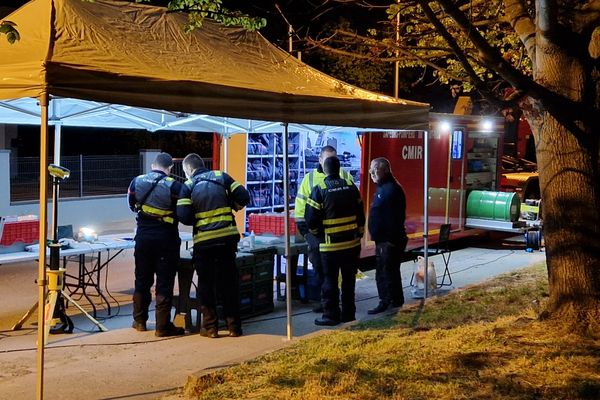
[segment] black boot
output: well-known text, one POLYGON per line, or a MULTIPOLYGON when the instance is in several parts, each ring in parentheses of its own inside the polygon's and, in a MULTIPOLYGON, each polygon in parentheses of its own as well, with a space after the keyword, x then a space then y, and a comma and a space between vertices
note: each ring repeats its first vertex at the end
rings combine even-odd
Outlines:
POLYGON ((229 332, 229 336, 232 337, 237 337, 242 336, 243 332, 242 331, 241 325, 241 321, 239 317, 227 317, 226 319, 227 325, 229 332))
POLYGON ((314 320, 315 325, 322 326, 334 326, 340 324, 340 320, 339 319, 323 316, 320 318, 318 318, 314 320))
POLYGON ((133 296, 133 318, 134 320, 132 326, 135 329, 139 331, 146 331, 146 322, 148 319, 148 310, 151 300, 150 295, 145 295, 140 292, 135 292, 133 296))
POLYGON ((146 323, 141 321, 136 321, 134 320, 131 327, 138 331, 142 332, 143 331, 147 331, 146 323))
POLYGON ((201 306, 200 309, 202 313, 202 327, 200 331, 200 335, 203 336, 213 338, 218 338, 218 317, 215 308, 210 307, 206 306, 201 306))
POLYGON ((155 336, 160 337, 167 337, 185 335, 185 330, 181 327, 176 327, 171 321, 171 299, 172 298, 160 295, 156 295, 156 307, 155 311, 156 319, 156 327, 155 336))
POLYGON ((380 301, 378 305, 374 308, 367 311, 368 314, 377 314, 383 312, 387 310, 389 306, 389 303, 381 301, 380 301))

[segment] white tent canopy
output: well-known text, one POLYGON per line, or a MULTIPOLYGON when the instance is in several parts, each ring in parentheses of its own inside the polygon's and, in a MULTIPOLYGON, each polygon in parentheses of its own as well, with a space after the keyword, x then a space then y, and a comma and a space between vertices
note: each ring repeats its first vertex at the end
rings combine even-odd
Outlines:
MULTIPOLYGON (((277 122, 214 116, 203 114, 192 114, 124 105, 105 103, 96 101, 65 98, 54 98, 49 102, 48 111, 48 126, 77 127, 135 129, 142 129, 152 132, 163 131, 212 132, 224 135, 238 133, 254 133, 268 130, 281 125, 281 122, 277 122)), ((39 125, 41 120, 41 111, 38 100, 33 98, 22 98, 13 100, 0 100, 0 123, 8 124, 39 125)), ((290 128, 318 132, 326 132, 339 128, 325 125, 289 123, 290 128)), ((357 130, 364 130, 364 128, 348 127, 357 130)))

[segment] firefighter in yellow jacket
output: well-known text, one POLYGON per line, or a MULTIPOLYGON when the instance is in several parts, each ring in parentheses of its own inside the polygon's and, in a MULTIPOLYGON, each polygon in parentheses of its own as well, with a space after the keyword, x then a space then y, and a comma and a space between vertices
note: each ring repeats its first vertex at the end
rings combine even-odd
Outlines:
POLYGON ((348 322, 355 319, 355 285, 358 259, 360 252, 360 242, 364 232, 365 216, 362 202, 359 191, 355 185, 340 177, 340 163, 338 157, 329 157, 323 161, 323 169, 326 175, 324 181, 314 187, 307 201, 305 216, 307 226, 311 233, 318 238, 324 279, 321 289, 323 316, 314 320, 316 325, 335 325, 341 322, 348 322), (339 301, 338 276, 340 272, 342 277, 341 290, 341 311, 339 301))
MULTIPOLYGON (((321 286, 323 281, 323 275, 319 250, 319 240, 308 230, 305 219, 305 212, 307 200, 310 196, 312 189, 323 182, 326 176, 323 170, 323 161, 329 157, 337 156, 336 150, 333 146, 327 145, 322 147, 319 156, 319 166, 304 176, 297 193, 295 200, 294 215, 296 222, 298 232, 303 236, 308 245, 308 256, 317 276, 318 285, 321 286)), ((346 171, 340 169, 340 177, 346 180, 349 184, 353 184, 353 177, 346 171)), ((312 310, 315 312, 323 312, 320 306, 312 310)))
POLYGON ((240 235, 236 226, 233 212, 241 209, 249 203, 249 194, 247 189, 223 171, 212 171, 205 168, 203 160, 196 154, 188 154, 183 161, 183 169, 188 179, 185 183, 177 205, 177 214, 181 222, 187 225, 193 225, 193 234, 194 248, 193 259, 199 281, 198 292, 202 317, 201 335, 213 338, 218 338, 218 318, 216 310, 215 288, 220 295, 225 318, 230 336, 236 337, 242 335, 239 306, 239 280, 235 260, 240 235))

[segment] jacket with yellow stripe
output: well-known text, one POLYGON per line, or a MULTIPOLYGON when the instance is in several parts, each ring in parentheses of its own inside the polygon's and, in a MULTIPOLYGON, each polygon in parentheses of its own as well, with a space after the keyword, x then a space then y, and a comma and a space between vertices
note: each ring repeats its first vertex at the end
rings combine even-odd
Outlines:
POLYGON ((227 173, 220 171, 212 171, 205 169, 196 170, 192 177, 185 182, 177 206, 177 214, 181 222, 187 225, 193 225, 193 239, 195 245, 211 245, 226 242, 233 242, 237 243, 240 239, 240 235, 237 229, 233 213, 235 206, 243 207, 247 205, 250 199, 249 194, 245 187, 236 181, 227 173))
POLYGON ((306 223, 310 232, 318 237, 320 242, 319 252, 332 252, 346 250, 360 246, 360 240, 364 233, 365 217, 363 204, 357 187, 343 178, 328 176, 318 185, 314 187, 308 199, 305 214, 306 223))
MULTIPOLYGON (((319 166, 304 176, 296 195, 294 207, 294 215, 297 227, 302 236, 305 236, 308 232, 308 228, 305 221, 305 212, 307 200, 310 196, 313 188, 323 182, 326 176, 322 169, 321 165, 317 165, 319 166)), ((350 185, 354 182, 351 174, 340 168, 340 177, 346 180, 350 185)))
POLYGON ((153 235, 165 233, 171 233, 178 234, 177 225, 176 206, 182 186, 181 183, 168 176, 163 172, 159 170, 152 170, 150 173, 138 176, 131 181, 128 190, 128 203, 131 210, 137 213, 137 229, 136 234, 144 234, 153 235), (144 204, 140 204, 143 199, 144 204))

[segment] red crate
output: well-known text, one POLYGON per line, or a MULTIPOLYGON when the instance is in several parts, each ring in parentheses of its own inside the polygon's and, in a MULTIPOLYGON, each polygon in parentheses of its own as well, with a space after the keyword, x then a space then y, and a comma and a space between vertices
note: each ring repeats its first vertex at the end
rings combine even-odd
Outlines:
POLYGON ((2 236, 0 240, 0 245, 9 246, 17 242, 21 242, 27 245, 38 242, 39 238, 39 221, 35 220, 30 221, 25 221, 7 222, 3 223, 2 236))
MULTIPOLYGON (((249 230, 250 232, 254 231, 256 235, 264 234, 278 236, 284 236, 284 213, 266 213, 264 214, 250 214, 249 219, 249 230)), ((289 217, 290 235, 296 235, 296 226, 294 217, 289 217)))

